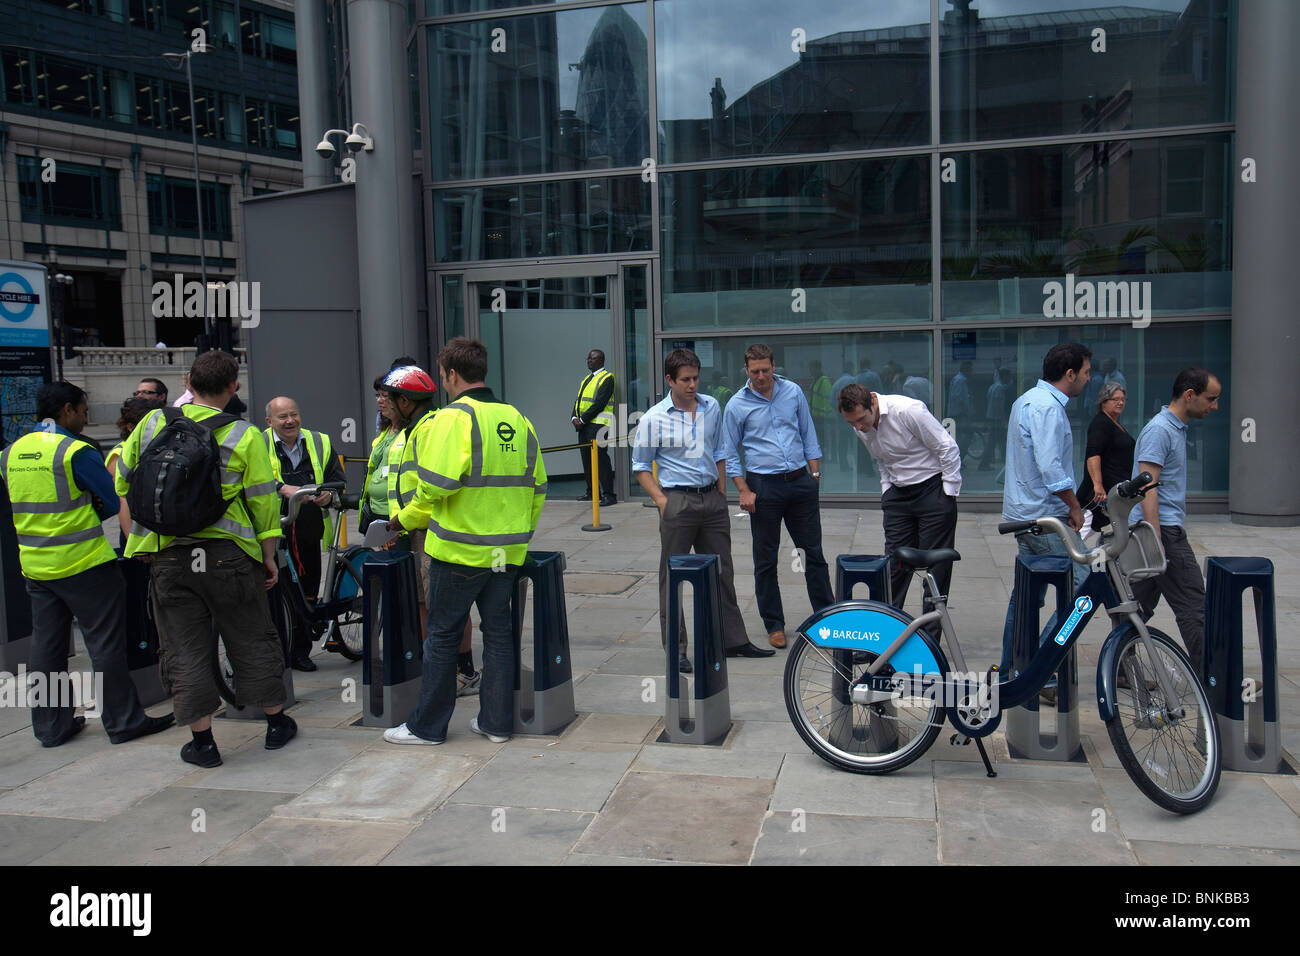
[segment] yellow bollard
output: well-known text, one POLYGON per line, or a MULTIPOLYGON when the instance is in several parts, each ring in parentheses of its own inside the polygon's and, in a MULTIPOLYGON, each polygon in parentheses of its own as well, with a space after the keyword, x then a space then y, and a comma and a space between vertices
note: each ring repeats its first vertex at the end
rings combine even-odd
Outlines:
POLYGON ((599 476, 597 462, 597 447, 595 439, 590 444, 590 461, 592 484, 592 524, 583 526, 582 530, 592 532, 611 530, 611 526, 601 524, 599 518, 599 476))

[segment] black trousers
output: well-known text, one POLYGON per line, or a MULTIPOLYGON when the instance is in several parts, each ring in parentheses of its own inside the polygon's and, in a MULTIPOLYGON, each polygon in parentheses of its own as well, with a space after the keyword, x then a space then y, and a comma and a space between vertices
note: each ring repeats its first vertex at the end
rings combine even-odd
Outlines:
MULTIPOLYGON (((40 581, 27 579, 26 586, 32 603, 33 629, 30 672, 45 674, 47 688, 56 686, 50 676, 67 672, 71 622, 76 618, 96 674, 103 675, 103 699, 97 701, 106 733, 119 734, 139 728, 147 720, 128 670, 125 639, 125 583, 114 561, 108 561, 70 577, 40 581)), ((75 712, 72 706, 35 706, 31 708, 33 734, 45 744, 60 739, 70 730, 75 712)))
MULTIPOLYGON (((599 478, 599 493, 601 497, 610 497, 614 496, 613 485, 613 470, 608 448, 598 444, 597 451, 599 478)), ((581 451, 587 494, 593 496, 590 449, 582 447, 581 451)), ((597 424, 584 424, 579 428, 578 437, 579 442, 584 443, 594 441, 602 426, 597 424)))
MULTIPOLYGON (((304 594, 309 598, 315 598, 319 591, 322 569, 321 552, 320 548, 324 529, 323 515, 319 507, 311 504, 304 504, 293 526, 299 563, 301 567, 300 578, 304 594)), ((298 627, 293 638, 293 653, 310 653, 314 636, 309 628, 298 627)))
MULTIPOLYGON (((901 546, 926 550, 954 547, 957 516, 957 501, 944 492, 941 473, 912 486, 892 485, 882 496, 882 507, 886 554, 890 555, 901 546)), ((891 561, 891 587, 894 606, 902 609, 909 587, 912 572, 891 561)), ((932 570, 941 593, 948 594, 953 562, 944 562, 935 566, 932 570)), ((934 604, 926 593, 923 603, 924 611, 930 611, 934 604)))
POLYGON ((778 578, 780 531, 783 521, 796 548, 795 560, 802 562, 806 588, 813 613, 834 602, 827 563, 822 550, 818 483, 807 471, 792 481, 751 473, 746 475, 747 484, 756 494, 755 510, 750 519, 757 605, 768 634, 785 628, 785 618, 778 578))

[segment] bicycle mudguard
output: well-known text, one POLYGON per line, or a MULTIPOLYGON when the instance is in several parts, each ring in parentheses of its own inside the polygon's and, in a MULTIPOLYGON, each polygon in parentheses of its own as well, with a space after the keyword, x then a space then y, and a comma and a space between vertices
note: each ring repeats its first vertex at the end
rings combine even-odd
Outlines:
POLYGON ((371 550, 361 545, 354 545, 338 553, 339 566, 336 571, 334 591, 334 600, 345 601, 357 596, 359 589, 358 582, 362 577, 362 567, 371 550), (341 567, 346 563, 357 573, 355 579, 341 567))
MULTIPOLYGON (((1137 633, 1136 627, 1130 622, 1125 622, 1112 630, 1104 642, 1098 658, 1096 678, 1099 711, 1102 722, 1109 722, 1117 717, 1115 702, 1117 688, 1112 685, 1110 676, 1113 670, 1114 659, 1122 639, 1130 632, 1137 633)), ((1147 629, 1151 634, 1160 636, 1177 646, 1171 637, 1163 632, 1148 625, 1147 629)))
MULTIPOLYGON (((860 650, 883 654, 906 629, 913 619, 910 615, 882 602, 854 600, 840 602, 826 607, 807 618, 797 630, 817 646, 830 649, 860 650)), ((941 681, 948 672, 948 664, 942 651, 925 631, 916 631, 894 654, 887 663, 895 673, 934 675, 941 681)))

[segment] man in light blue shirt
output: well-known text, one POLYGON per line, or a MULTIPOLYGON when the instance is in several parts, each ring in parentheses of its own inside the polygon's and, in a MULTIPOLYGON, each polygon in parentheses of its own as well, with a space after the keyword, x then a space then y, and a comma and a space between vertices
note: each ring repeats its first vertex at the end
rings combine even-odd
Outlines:
MULTIPOLYGON (((1078 343, 1068 342, 1051 347, 1044 359, 1042 378, 1012 404, 1007 430, 1003 521, 1031 520, 1049 516, 1062 517, 1076 533, 1082 526, 1083 514, 1075 494, 1072 430, 1065 408, 1069 400, 1082 394, 1090 378, 1090 350, 1078 343)), ((1020 555, 1047 554, 1069 556, 1064 543, 1055 533, 1036 535, 1026 532, 1016 535, 1020 555)), ((1005 674, 1009 668, 1015 593, 1013 588, 1007 611, 1000 669, 1005 674)), ((1079 587, 1090 572, 1088 565, 1073 565, 1075 587, 1079 587)), ((1040 636, 1040 644, 1055 627, 1054 615, 1040 636)), ((1045 595, 1041 590, 1036 599, 1041 609, 1045 595)))
MULTIPOLYGON (((692 350, 676 349, 664 360, 669 394, 640 417, 633 446, 633 473, 659 509, 661 545, 659 580, 661 639, 666 645, 669 588, 668 559, 673 554, 715 554, 719 557, 724 648, 729 656, 771 656, 775 652, 753 646, 748 640, 735 593, 728 507, 725 494, 725 452, 722 438, 722 408, 714 398, 698 392, 700 360, 692 350), (659 467, 657 483, 651 470, 654 463, 659 467)), ((694 669, 685 652, 686 633, 684 615, 679 615, 679 670, 689 673, 694 669)))
POLYGON ((1162 594, 1172 609, 1193 668, 1199 670, 1203 651, 1205 594, 1202 573, 1185 533, 1187 477, 1187 423, 1193 419, 1203 419, 1216 409, 1221 392, 1221 382, 1204 368, 1188 367, 1177 373, 1170 402, 1146 424, 1140 433, 1134 455, 1134 476, 1147 471, 1161 484, 1154 495, 1148 493, 1130 514, 1130 522, 1144 519, 1156 528, 1165 552, 1167 569, 1161 575, 1135 583, 1132 588, 1145 620, 1150 618, 1162 594))
POLYGON ((803 560, 806 585, 813 613, 834 602, 827 565, 822 550, 819 505, 820 460, 822 456, 806 398, 798 385, 774 374, 773 352, 767 345, 755 344, 745 350, 745 367, 749 382, 728 402, 723 419, 726 442, 726 471, 740 492, 740 508, 750 513, 757 602, 772 647, 786 647, 785 620, 776 572, 782 520, 803 560), (739 456, 744 451, 744 470, 739 456))

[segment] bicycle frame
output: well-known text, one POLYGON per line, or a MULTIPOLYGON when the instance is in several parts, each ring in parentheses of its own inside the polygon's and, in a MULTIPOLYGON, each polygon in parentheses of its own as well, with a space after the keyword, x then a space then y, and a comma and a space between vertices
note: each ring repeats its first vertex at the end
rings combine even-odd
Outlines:
POLYGON ((357 586, 357 596, 338 600, 328 598, 312 601, 305 593, 288 549, 287 538, 282 538, 279 549, 293 586, 289 590, 295 612, 310 623, 327 623, 327 629, 322 638, 327 642, 338 628, 337 617, 341 612, 358 609, 361 601, 361 579, 351 565, 338 559, 344 511, 339 491, 335 487, 302 486, 290 497, 281 528, 288 532, 296 520, 303 500, 325 492, 330 493, 330 500, 325 507, 336 512, 331 540, 325 554, 322 570, 323 595, 333 595, 339 569, 351 576, 357 586))

